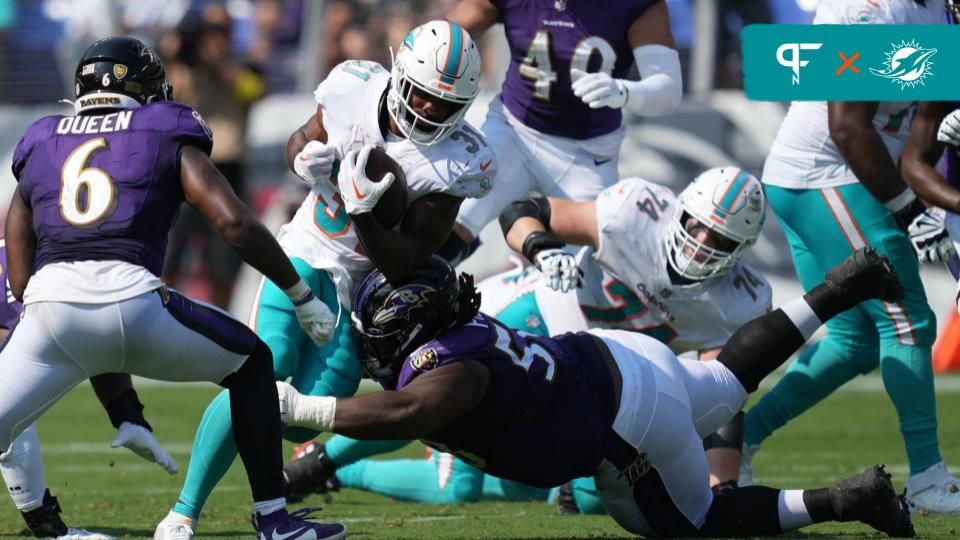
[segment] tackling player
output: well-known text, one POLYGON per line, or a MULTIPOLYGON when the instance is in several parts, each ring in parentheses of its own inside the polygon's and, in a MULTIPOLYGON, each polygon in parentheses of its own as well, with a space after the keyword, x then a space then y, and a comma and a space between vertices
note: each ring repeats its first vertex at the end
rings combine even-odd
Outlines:
POLYGON ((18 181, 6 219, 7 272, 12 296, 23 301, 25 313, 0 354, 0 448, 8 448, 11 441, 81 380, 104 373, 129 373, 162 380, 214 382, 228 388, 236 445, 245 463, 254 501, 254 526, 261 538, 281 534, 305 539, 340 538, 346 533, 344 526, 309 522, 286 512, 283 490, 279 411, 270 398, 277 392, 272 381, 270 351, 251 330, 222 311, 165 288, 159 278, 170 227, 182 202, 195 206, 242 258, 283 288, 297 308, 300 323, 313 339, 321 343, 330 337, 335 318, 302 281, 271 234, 239 200, 208 157, 213 137, 197 112, 172 101, 164 67, 154 52, 132 37, 111 37, 92 44, 75 69, 76 116, 46 116, 29 127, 14 151, 13 172, 18 181))
MULTIPOLYGON (((396 53, 392 73, 373 61, 350 60, 337 65, 314 92, 318 110, 288 139, 287 156, 291 169, 313 187, 296 214, 281 230, 277 239, 300 276, 340 318, 330 342, 317 347, 297 327, 293 304, 274 283, 264 280, 249 322, 273 353, 275 378, 282 381, 292 376, 292 384, 305 395, 352 396, 362 377, 348 318, 352 286, 375 267, 392 279, 399 279, 422 264, 447 239, 463 198, 483 196, 490 188, 497 170, 494 156, 485 138, 462 119, 479 91, 480 56, 468 32, 454 24, 434 20, 411 30, 396 53), (372 146, 384 147, 405 171, 408 207, 397 229, 384 227, 371 212, 390 184, 391 178, 375 183, 366 177, 366 160, 372 146)), ((196 438, 184 487, 173 510, 157 527, 155 539, 190 538, 179 533, 181 525, 193 532, 205 501, 234 459, 227 396, 221 395, 207 409, 196 438)), ((309 430, 288 428, 283 435, 300 443, 317 435, 309 430)))
POLYGON ((772 535, 821 521, 861 521, 892 536, 913 536, 910 515, 882 467, 877 465, 828 489, 781 490, 755 486, 714 494, 709 487, 707 465, 700 440, 728 421, 764 377, 786 360, 823 322, 865 300, 878 297, 894 302, 904 293, 891 266, 872 249, 861 249, 827 274, 824 282, 805 295, 740 327, 713 362, 679 359, 663 344, 641 333, 601 329, 546 338, 512 330, 478 311, 480 301, 469 276, 457 276, 449 264, 437 257, 405 280, 392 283, 376 271, 358 285, 351 316, 366 371, 377 374, 386 391, 348 398, 302 396, 287 383, 279 382, 283 422, 366 439, 419 438, 433 448, 449 452, 492 475, 540 487, 554 486, 585 475, 594 475, 604 505, 618 524, 633 534, 668 537, 693 536, 734 537, 772 535))
POLYGON ((625 132, 620 108, 648 117, 672 113, 681 103, 682 87, 680 63, 670 27, 669 15, 665 0, 629 0, 585 2, 563 0, 534 2, 514 0, 462 0, 448 17, 477 37, 498 22, 503 23, 510 52, 510 62, 500 95, 492 103, 481 130, 489 141, 499 162, 511 165, 500 170, 497 184, 487 198, 465 202, 457 219, 456 236, 452 235, 440 254, 452 262, 464 259, 478 246, 476 239, 483 226, 497 218, 507 205, 535 190, 542 195, 577 200, 592 200, 607 187, 619 182, 618 155, 625 132), (640 81, 626 79, 635 62, 640 75, 640 81))
MULTIPOLYGON (((960 513, 960 482, 950 474, 940 455, 931 356, 937 326, 920 278, 917 257, 906 233, 909 226, 926 208, 904 184, 896 165, 907 138, 916 104, 909 102, 829 102, 793 101, 766 160, 762 179, 770 206, 782 223, 799 279, 807 291, 816 285, 826 269, 847 257, 851 251, 866 245, 875 246, 896 268, 907 294, 899 302, 867 302, 827 323, 827 335, 793 362, 783 378, 746 414, 743 482, 751 475, 750 460, 764 439, 856 376, 880 368, 884 386, 896 410, 910 467, 905 496, 912 510, 939 513, 960 513)), ((945 16, 943 0, 834 0, 819 3, 814 24, 939 24, 945 16)))
MULTIPOLYGON (((478 285, 483 297, 481 311, 516 329, 543 337, 592 328, 613 328, 645 333, 669 346, 677 354, 696 350, 701 360, 714 360, 723 345, 740 326, 770 310, 771 290, 763 275, 738 258, 756 242, 764 222, 765 202, 759 180, 738 168, 729 167, 704 171, 677 197, 666 187, 638 178, 626 179, 604 191, 595 201, 581 202, 542 198, 511 203, 499 221, 510 246, 535 261, 562 257, 565 273, 546 276, 530 268, 494 276, 478 285), (561 248, 565 241, 588 246, 575 257, 561 248)), ((351 465, 343 438, 336 436, 285 466, 289 492, 299 496, 324 482, 336 470, 337 479, 346 487, 359 487, 399 498, 430 502, 471 502, 496 493, 496 481, 483 479, 479 471, 437 452, 431 457, 436 466, 404 461, 366 461, 351 465), (315 463, 298 463, 313 458, 315 463)), ((713 469, 731 471, 729 478, 710 478, 716 489, 735 488, 742 440, 742 423, 734 422, 703 442, 713 469)), ((577 504, 560 509, 592 513, 600 509, 592 480, 576 481, 572 490, 577 504)), ((500 497, 537 498, 540 494, 509 485, 500 497)))

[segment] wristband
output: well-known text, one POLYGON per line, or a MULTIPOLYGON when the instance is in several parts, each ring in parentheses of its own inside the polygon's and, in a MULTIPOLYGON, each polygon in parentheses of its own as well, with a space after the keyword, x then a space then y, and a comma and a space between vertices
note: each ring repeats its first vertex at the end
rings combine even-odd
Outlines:
POLYGON ((916 199, 916 196, 912 189, 906 187, 900 194, 884 203, 885 206, 892 212, 896 213, 905 208, 916 199))
POLYGON ((283 290, 296 308, 306 303, 314 298, 312 291, 308 285, 301 279, 295 284, 296 285, 283 290))

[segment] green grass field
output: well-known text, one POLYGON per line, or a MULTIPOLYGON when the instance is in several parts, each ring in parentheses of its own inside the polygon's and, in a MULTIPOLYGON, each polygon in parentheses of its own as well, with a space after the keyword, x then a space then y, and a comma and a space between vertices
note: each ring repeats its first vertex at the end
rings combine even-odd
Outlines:
MULTIPOLYGON (((155 526, 176 499, 186 468, 194 430, 205 405, 215 393, 213 386, 146 386, 139 391, 157 436, 178 461, 182 471, 173 477, 126 451, 108 448, 113 431, 87 384, 72 392, 41 420, 40 427, 49 486, 60 499, 68 524, 131 538, 151 537, 155 526)), ((873 463, 886 463, 900 488, 907 470, 893 409, 879 387, 879 378, 872 377, 829 400, 770 439, 756 461, 759 481, 779 487, 814 487, 828 484, 873 463)), ((608 518, 600 516, 559 516, 546 503, 505 503, 493 502, 443 507, 396 502, 380 496, 347 490, 324 502, 318 496, 307 502, 322 506, 321 519, 346 521, 353 537, 426 538, 614 538, 629 537, 608 518)), ((249 491, 241 467, 237 463, 212 496, 200 522, 200 537, 251 538, 249 491)), ((938 378, 941 443, 949 464, 960 465, 960 377, 938 378)), ((919 517, 913 519, 920 537, 960 538, 960 518, 919 517)), ((807 529, 801 537, 877 537, 867 527, 857 525, 823 525, 807 529)), ((22 520, 9 501, 0 506, 0 537, 16 536, 22 528, 22 520)), ((413 444, 397 455, 422 456, 422 449, 413 444)))

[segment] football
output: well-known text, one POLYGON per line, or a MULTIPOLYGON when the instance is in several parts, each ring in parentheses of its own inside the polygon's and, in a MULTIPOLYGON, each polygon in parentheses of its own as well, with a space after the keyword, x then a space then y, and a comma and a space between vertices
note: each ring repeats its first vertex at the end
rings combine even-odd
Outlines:
POLYGON ((378 182, 388 173, 393 173, 396 179, 388 190, 383 195, 373 210, 375 216, 384 227, 392 228, 399 224, 405 212, 407 205, 407 185, 404 171, 399 164, 381 148, 374 148, 369 155, 365 170, 367 176, 371 181, 378 182))

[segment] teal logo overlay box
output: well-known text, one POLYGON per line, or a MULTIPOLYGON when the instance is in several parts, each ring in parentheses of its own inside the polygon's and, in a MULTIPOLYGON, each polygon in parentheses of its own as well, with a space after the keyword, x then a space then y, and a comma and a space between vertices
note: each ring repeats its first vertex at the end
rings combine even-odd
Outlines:
POLYGON ((745 92, 748 99, 764 101, 927 101, 960 100, 960 26, 952 25, 749 25, 741 32, 745 92))

